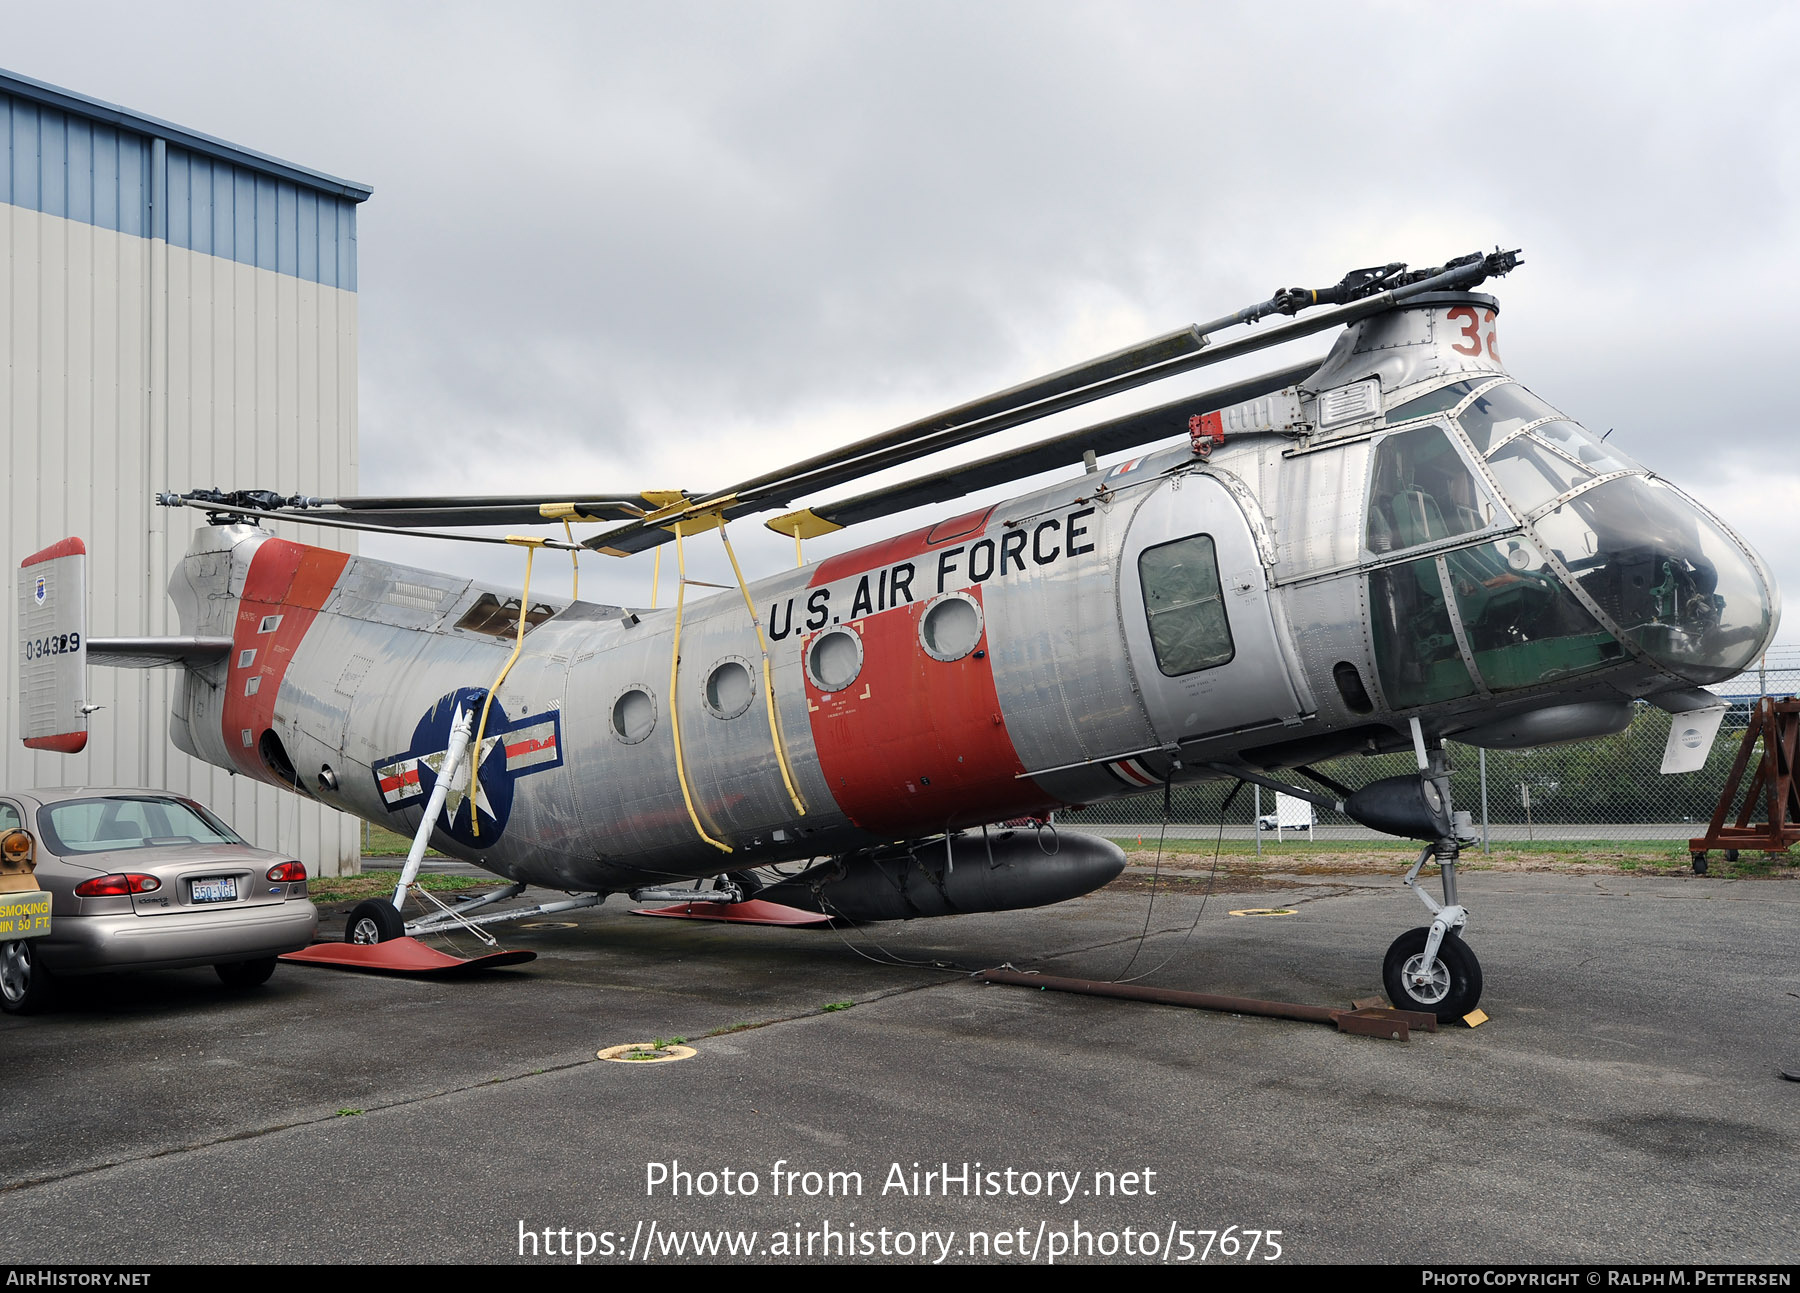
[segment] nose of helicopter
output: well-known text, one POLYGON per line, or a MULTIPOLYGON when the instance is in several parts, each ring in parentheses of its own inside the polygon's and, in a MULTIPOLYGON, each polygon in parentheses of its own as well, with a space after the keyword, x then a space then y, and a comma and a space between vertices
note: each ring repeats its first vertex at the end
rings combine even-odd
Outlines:
POLYGON ((1659 664, 1691 682, 1704 685, 1725 680, 1749 666, 1773 638, 1779 618, 1779 595, 1766 565, 1753 550, 1702 507, 1662 480, 1633 474, 1607 481, 1574 497, 1536 522, 1537 533, 1621 633, 1659 664))

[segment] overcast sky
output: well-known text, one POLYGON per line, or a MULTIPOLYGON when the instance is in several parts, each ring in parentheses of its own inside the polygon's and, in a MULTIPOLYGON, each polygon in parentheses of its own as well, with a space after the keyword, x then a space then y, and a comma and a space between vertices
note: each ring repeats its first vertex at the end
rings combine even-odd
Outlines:
MULTIPOLYGON (((1792 600, 1800 586, 1800 468, 1793 458, 1797 144, 1800 134, 1800 6, 1104 3, 570 4, 103 4, 0 1, 0 66, 374 186, 359 219, 363 492, 704 489, 1120 345, 1249 304, 1282 285, 1324 286, 1352 267, 1398 260, 1424 265, 1495 243, 1523 247, 1528 264, 1499 285, 1503 353, 1516 376, 1724 514, 1770 561, 1792 600)), ((518 582, 518 559, 483 549, 374 541, 363 550, 518 582)), ((647 601, 649 558, 585 563, 584 594, 647 601)), ((1162 400, 1290 357, 1268 354, 1082 412, 1058 427, 1162 400)), ((791 545, 749 521, 733 528, 753 570, 791 562, 791 545)), ((720 578, 716 543, 700 539, 700 576, 720 578)), ((1800 643, 1800 610, 1780 638, 1800 643)), ((918 523, 906 516, 855 541, 918 523)))

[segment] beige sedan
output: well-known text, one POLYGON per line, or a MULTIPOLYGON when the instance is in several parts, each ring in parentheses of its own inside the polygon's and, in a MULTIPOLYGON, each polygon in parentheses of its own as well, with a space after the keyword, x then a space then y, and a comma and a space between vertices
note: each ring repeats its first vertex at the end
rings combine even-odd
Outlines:
POLYGON ((275 970, 277 955, 309 945, 317 932, 318 914, 308 897, 305 866, 283 855, 251 847, 219 818, 197 802, 165 791, 59 789, 0 794, 0 834, 22 826, 36 841, 36 884, 53 896, 49 934, 0 944, 0 1010, 30 1014, 50 1004, 57 979, 75 975, 212 965, 227 986, 248 987, 264 983, 275 970))

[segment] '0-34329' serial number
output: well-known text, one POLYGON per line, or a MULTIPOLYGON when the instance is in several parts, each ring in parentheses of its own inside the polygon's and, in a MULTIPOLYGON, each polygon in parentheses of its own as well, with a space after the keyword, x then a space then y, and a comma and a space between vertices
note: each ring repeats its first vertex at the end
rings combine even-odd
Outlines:
POLYGON ((32 639, 24 641, 23 657, 26 661, 49 656, 67 654, 79 651, 82 645, 82 639, 79 631, 32 639))

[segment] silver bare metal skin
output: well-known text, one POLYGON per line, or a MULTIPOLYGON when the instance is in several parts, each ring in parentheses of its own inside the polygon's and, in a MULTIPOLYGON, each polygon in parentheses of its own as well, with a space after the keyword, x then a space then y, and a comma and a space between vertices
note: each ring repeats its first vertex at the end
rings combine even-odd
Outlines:
MULTIPOLYGON (((1583 477, 1554 498, 1517 500, 1501 477, 1517 454, 1489 459, 1454 419, 1509 378, 1495 354, 1492 298, 1449 294, 1353 324, 1306 384, 1226 412, 1227 442, 1204 458, 1184 444, 998 504, 977 531, 907 555, 915 570, 903 601, 853 612, 859 585, 895 568, 890 544, 831 560, 830 611, 855 626, 977 587, 1000 724, 1023 769, 1021 794, 1045 811, 1217 775, 1211 764, 1269 770, 1352 752, 1403 748, 1412 717, 1432 736, 1571 739, 1603 733, 1630 699, 1691 688, 1773 638, 1779 601, 1765 564, 1715 517, 1632 465, 1614 474, 1581 466, 1586 447, 1532 446, 1556 470, 1583 477), (1157 659, 1141 572, 1147 553, 1198 535, 1211 540, 1230 659, 1171 676, 1157 659), (1375 478, 1404 435, 1438 426, 1466 483, 1460 521, 1447 522, 1424 477, 1375 478), (1564 623, 1594 624, 1579 664, 1518 624, 1517 600, 1555 594, 1564 623), (1647 555, 1608 535, 1627 534, 1643 497, 1681 530, 1647 555), (1468 400, 1390 430, 1388 412, 1464 380, 1475 384, 1468 400), (1416 506, 1417 527, 1379 536, 1370 509, 1416 506), (977 581, 970 551, 983 542, 1012 558, 977 581), (1599 517, 1591 552, 1567 537, 1575 514, 1599 517), (1432 588, 1452 607, 1441 625, 1427 614, 1432 588), (1389 683, 1437 698, 1408 704, 1389 683)), ((510 817, 472 842, 445 828, 470 809, 455 796, 432 844, 503 876, 565 891, 617 891, 937 835, 999 816, 909 817, 899 829, 865 830, 840 807, 815 740, 804 659, 820 567, 811 564, 750 585, 767 631, 781 727, 805 815, 791 805, 768 728, 756 635, 736 589, 689 602, 684 616, 678 694, 669 696, 675 613, 533 598, 558 612, 532 629, 496 700, 521 745, 554 717, 560 763, 510 777, 510 817), (735 658, 755 681, 752 703, 729 717, 708 706, 705 686, 715 667, 735 658), (655 724, 639 739, 615 730, 614 707, 634 690, 650 696, 655 724), (698 837, 677 773, 669 706, 677 705, 688 786, 699 821, 729 854, 698 837)), ((422 798, 395 808, 384 796, 376 770, 431 753, 414 739, 423 718, 454 692, 488 688, 512 649, 512 637, 456 627, 483 595, 517 596, 449 576, 351 557, 285 670, 270 726, 306 794, 407 835, 416 831, 422 798)), ((244 524, 202 527, 169 587, 186 635, 231 636, 250 562, 272 535, 244 524)), ((228 769, 246 742, 223 718, 232 660, 185 671, 171 723, 177 746, 228 769)), ((927 685, 882 675, 869 665, 874 685, 927 685)))

